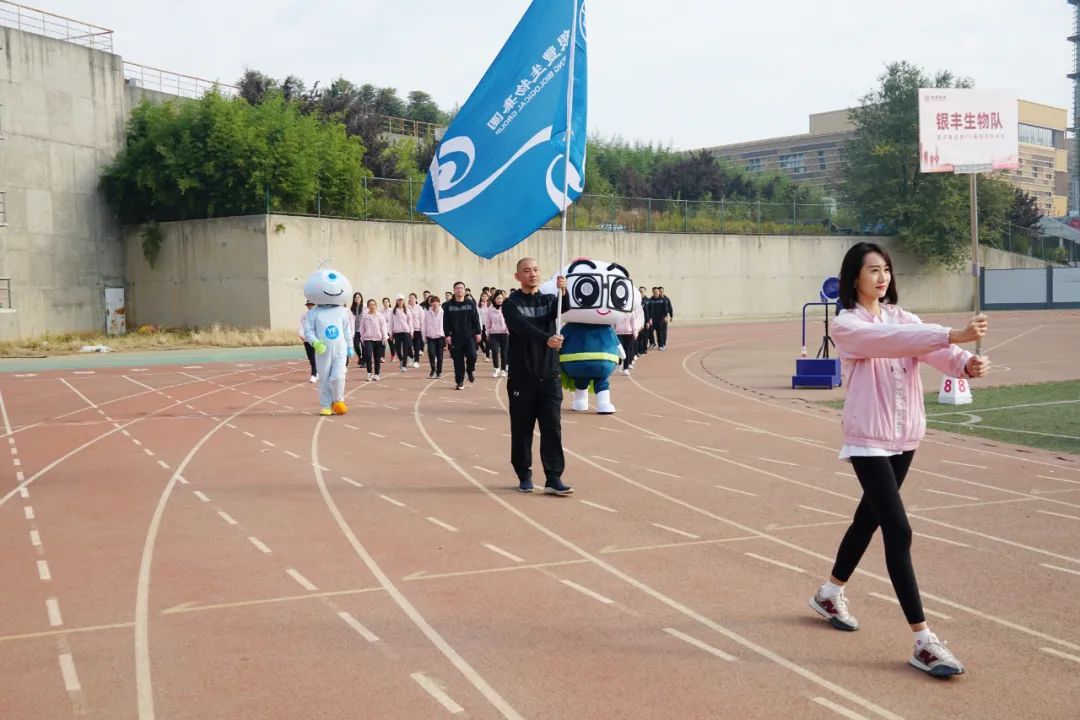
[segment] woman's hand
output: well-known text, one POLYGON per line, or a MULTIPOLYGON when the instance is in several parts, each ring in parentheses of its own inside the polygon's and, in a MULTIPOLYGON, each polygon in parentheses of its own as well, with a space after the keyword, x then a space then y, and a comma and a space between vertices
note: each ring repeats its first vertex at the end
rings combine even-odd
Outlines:
POLYGON ((961 344, 975 341, 981 339, 986 333, 988 329, 988 319, 986 315, 981 314, 972 318, 963 330, 951 329, 949 335, 949 342, 952 344, 961 344))
POLYGON ((967 375, 971 378, 976 378, 983 377, 988 374, 991 366, 990 358, 986 356, 973 355, 968 361, 965 368, 967 375))

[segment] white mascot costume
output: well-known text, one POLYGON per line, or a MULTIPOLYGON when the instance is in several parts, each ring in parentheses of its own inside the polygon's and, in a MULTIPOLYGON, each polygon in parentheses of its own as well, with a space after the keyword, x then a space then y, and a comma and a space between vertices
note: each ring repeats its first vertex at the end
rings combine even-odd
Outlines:
POLYGON ((321 415, 345 414, 348 409, 344 401, 344 394, 347 359, 352 356, 353 317, 346 304, 351 301, 353 289, 348 279, 340 272, 330 268, 323 268, 313 273, 304 284, 304 293, 307 300, 316 305, 307 314, 304 321, 304 339, 315 348, 321 415))

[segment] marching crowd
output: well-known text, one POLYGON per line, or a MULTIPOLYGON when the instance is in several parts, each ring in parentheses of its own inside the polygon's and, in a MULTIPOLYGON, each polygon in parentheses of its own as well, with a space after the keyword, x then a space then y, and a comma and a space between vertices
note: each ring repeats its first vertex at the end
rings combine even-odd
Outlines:
MULTIPOLYGON (((425 357, 429 367, 428 379, 442 379, 445 354, 449 352, 453 364, 455 388, 462 391, 466 381, 475 382, 476 363, 481 358, 492 365, 492 377, 507 377, 509 341, 509 331, 502 311, 508 292, 495 287, 483 287, 478 300, 463 282, 459 281, 444 296, 425 290, 419 296, 414 292, 397 295, 393 303, 388 296, 381 298, 381 304, 373 298, 365 300, 361 292, 354 292, 351 305, 353 347, 359 368, 365 368, 367 381, 381 381, 384 361, 396 362, 400 373, 419 368, 425 357)), ((629 376, 637 356, 647 354, 650 348, 666 350, 668 325, 674 318, 673 304, 661 286, 653 287, 650 294, 641 286, 639 303, 633 315, 627 315, 615 329, 626 355, 619 370, 629 376)), ((311 369, 311 383, 317 383, 315 351, 311 344, 303 341, 311 369)), ((303 339, 306 313, 300 319, 298 334, 303 339)))

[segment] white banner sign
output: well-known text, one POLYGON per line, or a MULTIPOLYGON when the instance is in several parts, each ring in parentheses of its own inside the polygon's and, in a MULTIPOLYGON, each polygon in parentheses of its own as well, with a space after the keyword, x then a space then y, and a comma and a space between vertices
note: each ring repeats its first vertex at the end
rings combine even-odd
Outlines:
POLYGON ((1018 104, 1015 92, 998 90, 932 88, 919 90, 919 147, 921 172, 952 172, 965 173, 1018 168, 1018 104))

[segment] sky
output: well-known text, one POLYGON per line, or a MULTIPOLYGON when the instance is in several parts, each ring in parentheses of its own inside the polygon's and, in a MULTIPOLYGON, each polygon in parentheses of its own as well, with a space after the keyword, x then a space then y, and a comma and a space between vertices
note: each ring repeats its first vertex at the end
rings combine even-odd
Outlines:
MULTIPOLYGON (((1071 109, 1073 49, 1065 38, 1073 33, 1073 7, 1062 0, 764 0, 589 0, 589 130, 601 134, 689 149, 807 132, 809 114, 848 107, 872 89, 888 63, 905 59, 931 72, 947 69, 975 79, 977 87, 1013 89, 1023 99, 1071 109)), ((279 78, 295 73, 309 85, 342 76, 356 83, 395 87, 403 98, 414 89, 429 92, 444 109, 463 104, 529 4, 526 0, 228 0, 35 0, 34 7, 114 30, 114 50, 128 61, 231 84, 249 67, 279 78)))

